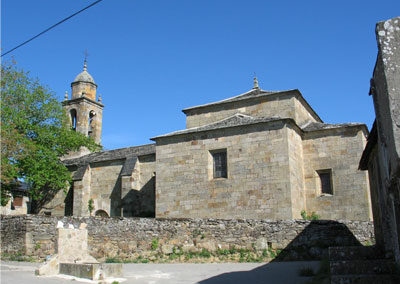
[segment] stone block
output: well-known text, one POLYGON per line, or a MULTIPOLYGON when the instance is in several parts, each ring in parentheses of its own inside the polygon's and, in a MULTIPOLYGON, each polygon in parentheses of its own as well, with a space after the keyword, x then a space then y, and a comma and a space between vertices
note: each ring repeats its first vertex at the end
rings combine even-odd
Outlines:
POLYGON ((161 246, 161 250, 163 254, 172 254, 173 252, 174 245, 168 244, 164 244, 161 246))
POLYGON ((59 268, 59 273, 61 274, 74 276, 80 278, 88 279, 93 280, 103 280, 109 278, 118 278, 122 277, 122 263, 101 263, 103 264, 95 263, 60 263, 59 268))
POLYGON ((199 249, 205 249, 211 252, 214 251, 216 251, 217 246, 215 242, 216 241, 209 240, 207 241, 197 242, 196 247, 199 249))
POLYGON ((267 239, 262 237, 263 238, 258 238, 255 243, 254 246, 257 251, 264 250, 264 249, 268 249, 268 243, 267 239))

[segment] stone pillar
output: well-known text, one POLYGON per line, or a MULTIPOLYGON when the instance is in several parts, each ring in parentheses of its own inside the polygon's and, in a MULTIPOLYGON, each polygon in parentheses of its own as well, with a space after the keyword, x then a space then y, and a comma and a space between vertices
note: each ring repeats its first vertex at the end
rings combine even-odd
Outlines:
POLYGON ((81 217, 90 215, 88 208, 88 204, 90 197, 90 189, 91 175, 91 171, 90 166, 87 166, 87 167, 82 179, 74 181, 73 187, 74 191, 73 200, 73 216, 79 216, 81 217))

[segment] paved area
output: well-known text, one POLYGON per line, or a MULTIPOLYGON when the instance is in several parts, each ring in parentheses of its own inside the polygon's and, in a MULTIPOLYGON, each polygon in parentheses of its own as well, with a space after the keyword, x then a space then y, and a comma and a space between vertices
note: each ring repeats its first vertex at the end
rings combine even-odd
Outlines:
MULTIPOLYGON (((233 284, 266 284, 305 283, 309 278, 298 276, 298 271, 303 267, 309 267, 315 270, 319 267, 319 262, 314 261, 312 262, 286 262, 264 263, 234 263, 212 264, 123 264, 124 279, 117 279, 119 283, 130 284, 189 284, 193 283, 206 284, 226 283, 233 284)), ((41 264, 37 263, 7 262, 0 262, 1 275, 0 284, 52 284, 93 283, 97 282, 64 276, 48 277, 39 277, 34 275, 34 270, 41 264)))

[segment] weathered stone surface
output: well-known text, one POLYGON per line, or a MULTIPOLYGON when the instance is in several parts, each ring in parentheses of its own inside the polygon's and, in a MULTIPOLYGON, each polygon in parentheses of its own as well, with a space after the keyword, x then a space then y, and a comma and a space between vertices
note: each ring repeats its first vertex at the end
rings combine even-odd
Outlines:
POLYGON ((198 242, 196 246, 197 246, 197 248, 201 249, 205 249, 209 251, 215 251, 217 246, 216 247, 216 243, 213 241, 209 240, 208 241, 204 241, 198 242))
POLYGON ((257 117, 279 116, 284 117, 293 118, 301 124, 307 121, 322 121, 319 117, 305 100, 297 89, 293 90, 273 92, 259 89, 252 89, 250 91, 232 98, 227 99, 217 102, 185 109, 183 111, 187 116, 187 128, 202 126, 221 120, 235 114, 239 109, 244 113, 257 117), (295 112, 296 107, 299 111, 295 112))
MULTIPOLYGON (((297 252, 297 258, 311 257, 318 258, 315 251, 309 253, 312 247, 320 248, 327 253, 327 246, 354 245, 358 243, 373 242, 373 223, 366 221, 316 221, 290 220, 282 221, 260 220, 184 219, 178 219, 124 218, 116 218, 102 219, 90 217, 48 217, 33 215, 23 217, 1 216, 1 242, 2 252, 13 254, 18 253, 26 254, 36 258, 43 259, 56 252, 56 226, 58 221, 78 227, 82 223, 86 223, 88 232, 88 250, 92 256, 99 260, 105 260, 106 258, 131 259, 136 256, 152 254, 151 244, 153 239, 157 238, 161 247, 168 245, 184 251, 198 251, 204 248, 208 250, 239 248, 246 248, 253 249, 253 244, 260 247, 264 246, 267 239, 271 244, 272 248, 289 249, 297 252), (37 249, 28 248, 23 241, 29 235, 31 247, 43 241, 35 238, 44 233, 49 236, 47 248, 41 247, 37 249), (295 231, 297 235, 287 233, 295 231), (8 234, 11 230, 13 238, 8 234)), ((169 251, 173 250, 169 246, 169 251)))
POLYGON ((246 115, 238 114, 233 117, 208 126, 190 129, 155 138, 157 142, 156 151, 156 218, 183 218, 187 217, 212 218, 246 218, 278 220, 300 218, 301 210, 306 210, 310 213, 314 211, 322 218, 327 219, 368 220, 372 219, 368 187, 368 174, 357 170, 358 161, 365 142, 366 126, 360 124, 342 125, 303 132, 292 119, 272 119, 252 118, 246 115), (227 153, 227 178, 214 178, 212 152, 222 149, 227 153), (332 173, 333 194, 322 195, 320 179, 317 170, 330 169, 332 173), (225 128, 219 128, 221 123, 225 128), (234 119, 234 124, 229 124, 234 119))
POLYGON ((369 171, 372 205, 375 223, 376 241, 386 254, 394 257, 398 268, 400 268, 400 173, 400 59, 400 17, 396 17, 376 24, 376 36, 378 47, 378 54, 370 87, 370 94, 373 98, 376 119, 371 130, 365 149, 360 162, 360 169, 369 171))
MULTIPOLYGON (((57 236, 57 242, 55 248, 55 253, 49 260, 46 256, 46 262, 36 270, 36 275, 53 275, 59 273, 60 263, 97 263, 99 262, 88 253, 88 234, 86 228, 74 229, 73 224, 68 224, 68 228, 63 228, 63 222, 58 221, 56 226, 57 236)), ((82 269, 74 266, 72 270, 76 272, 85 270, 88 274, 88 269, 82 269)), ((28 233, 30 237, 32 239, 32 234, 28 233)), ((74 273, 70 275, 77 276, 74 273)))
POLYGON ((69 275, 81 278, 93 280, 103 280, 107 278, 115 278, 122 277, 122 263, 104 263, 100 264, 96 263, 60 263, 59 268, 61 274, 69 275))
POLYGON ((168 244, 163 244, 161 247, 162 254, 163 253, 168 255, 173 253, 173 251, 174 245, 168 244))
POLYGON ((256 240, 255 245, 254 245, 256 250, 261 250, 268 249, 268 242, 266 238, 261 237, 256 240))
POLYGON ((77 159, 71 159, 62 161, 71 169, 77 168, 75 171, 71 170, 74 182, 67 197, 61 189, 53 199, 42 208, 41 213, 47 212, 53 215, 60 216, 73 214, 75 216, 89 216, 88 203, 92 198, 94 210, 91 214, 101 217, 112 217, 117 216, 134 217, 139 216, 146 217, 150 217, 154 216, 155 206, 155 157, 154 153, 155 149, 154 145, 149 144, 137 147, 131 147, 122 149, 93 153, 77 159), (66 201, 68 196, 72 196, 73 201, 68 205, 66 201), (69 206, 73 208, 66 208, 69 206), (59 208, 62 210, 55 210, 59 208))

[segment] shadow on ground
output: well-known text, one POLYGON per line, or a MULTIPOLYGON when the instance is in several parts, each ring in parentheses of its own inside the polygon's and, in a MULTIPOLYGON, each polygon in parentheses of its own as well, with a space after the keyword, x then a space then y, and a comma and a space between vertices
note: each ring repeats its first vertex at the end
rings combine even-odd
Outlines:
POLYGON ((320 261, 328 258, 328 248, 332 246, 361 246, 361 244, 355 237, 351 231, 343 224, 336 221, 326 220, 313 221, 288 244, 275 259, 269 263, 248 271, 244 271, 225 273, 198 282, 202 284, 231 283, 247 283, 251 284, 266 283, 304 283, 311 279, 308 277, 300 277, 299 273, 302 268, 312 268, 315 273, 318 270, 320 261), (283 261, 286 265, 281 265, 283 261))

